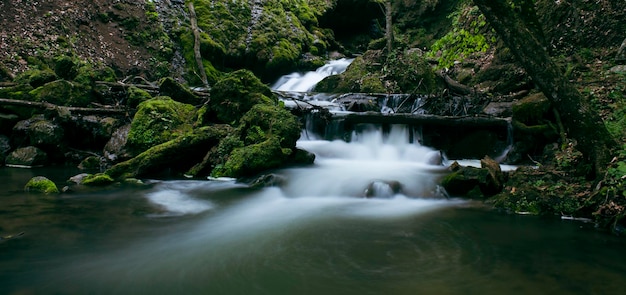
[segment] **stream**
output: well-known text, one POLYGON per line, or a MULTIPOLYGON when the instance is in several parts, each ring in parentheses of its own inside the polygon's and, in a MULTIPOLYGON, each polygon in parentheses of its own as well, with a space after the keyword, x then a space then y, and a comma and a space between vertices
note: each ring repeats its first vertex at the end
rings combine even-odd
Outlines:
POLYGON ((509 215, 496 212, 480 202, 449 197, 435 184, 446 173, 439 152, 418 143, 419 130, 399 125, 386 128, 365 124, 352 132, 349 138, 330 140, 304 132, 297 146, 317 154, 313 166, 282 169, 273 172, 279 185, 254 189, 233 180, 144 180, 144 185, 127 184, 95 189, 77 188, 73 192, 50 197, 22 192, 23 185, 33 176, 45 175, 62 186, 69 177, 78 173, 77 169, 60 167, 25 169, 0 167, 0 294, 619 294, 626 279, 626 240, 595 230, 592 224, 547 217, 509 215))

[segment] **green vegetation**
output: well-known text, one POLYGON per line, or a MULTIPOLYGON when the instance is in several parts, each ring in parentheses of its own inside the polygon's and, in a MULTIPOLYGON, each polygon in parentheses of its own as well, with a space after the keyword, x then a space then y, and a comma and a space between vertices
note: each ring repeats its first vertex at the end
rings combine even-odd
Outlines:
POLYGON ((115 181, 109 175, 102 173, 98 173, 96 174, 91 174, 86 177, 82 180, 81 184, 91 186, 105 186, 113 183, 115 181))
POLYGON ((459 61, 477 52, 484 52, 488 49, 495 43, 495 39, 490 31, 486 31, 487 25, 485 18, 479 11, 477 7, 466 5, 461 10, 457 10, 448 17, 452 19, 453 29, 440 39, 434 42, 427 54, 428 57, 437 59, 439 68, 448 68, 453 66, 455 61, 459 61))
POLYGON ((151 147, 171 140, 187 132, 191 131, 191 124, 195 116, 196 111, 194 106, 177 102, 168 97, 160 96, 143 102, 139 104, 137 112, 134 116, 128 136, 127 143, 133 152, 137 154, 146 150, 151 147))
POLYGON ((28 181, 24 188, 24 190, 28 192, 32 192, 48 194, 55 194, 59 193, 59 190, 54 182, 47 178, 42 176, 34 177, 28 181))

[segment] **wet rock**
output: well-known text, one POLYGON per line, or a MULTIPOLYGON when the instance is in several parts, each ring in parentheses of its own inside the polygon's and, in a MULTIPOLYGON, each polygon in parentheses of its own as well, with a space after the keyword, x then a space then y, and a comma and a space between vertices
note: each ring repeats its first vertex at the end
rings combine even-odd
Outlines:
POLYGON ((508 117, 512 116, 512 107, 513 103, 511 102, 490 102, 483 110, 484 114, 496 117, 508 117))
POLYGON ((87 176, 82 179, 81 184, 89 186, 105 186, 114 183, 114 179, 109 176, 109 175, 103 173, 100 173, 96 174, 91 174, 87 176))
POLYGON ((269 187, 280 186, 286 182, 286 178, 283 176, 276 174, 271 173, 273 174, 265 174, 258 177, 254 179, 250 182, 250 187, 253 188, 258 188, 269 187))
POLYGON ((47 178, 42 176, 37 176, 28 181, 24 188, 25 192, 32 192, 48 194, 55 194, 59 193, 59 190, 54 182, 47 178))
POLYGON ((8 155, 5 161, 7 166, 18 167, 24 167, 28 168, 46 165, 48 161, 48 156, 45 152, 40 149, 33 146, 27 146, 29 147, 20 148, 14 151, 8 155))
POLYGON ((366 198, 390 198, 401 192, 402 186, 400 182, 396 181, 389 181, 377 180, 369 184, 364 193, 366 198))
POLYGON ((504 176, 500 168, 499 164, 492 159, 485 157, 481 162, 481 168, 461 166, 455 162, 450 168, 452 172, 442 179, 441 184, 448 194, 456 196, 463 196, 473 198, 489 197, 498 193, 502 190, 504 182, 504 176))
POLYGON ((534 125, 538 123, 545 117, 551 106, 550 102, 547 98, 543 93, 539 92, 527 96, 520 100, 516 102, 512 105, 512 112, 513 120, 521 122, 528 125, 534 125))
POLYGON ((82 173, 77 175, 76 175, 69 178, 67 182, 69 183, 76 184, 81 184, 85 178, 89 176, 91 174, 86 173, 82 173))
POLYGON ((218 177, 241 177, 252 176, 263 171, 280 167, 286 161, 292 150, 280 148, 280 139, 274 135, 265 141, 257 144, 248 145, 243 147, 234 149, 229 156, 225 164, 221 168, 213 170, 213 174, 218 177))
POLYGON ((30 139, 30 144, 35 146, 54 147, 58 147, 62 145, 64 135, 64 131, 62 127, 54 122, 47 120, 34 120, 30 125, 28 131, 28 135, 30 139))
POLYGON ((104 157, 108 160, 112 162, 117 162, 127 160, 133 157, 126 149, 126 144, 131 125, 127 124, 117 129, 112 135, 110 139, 105 146, 103 151, 104 157))

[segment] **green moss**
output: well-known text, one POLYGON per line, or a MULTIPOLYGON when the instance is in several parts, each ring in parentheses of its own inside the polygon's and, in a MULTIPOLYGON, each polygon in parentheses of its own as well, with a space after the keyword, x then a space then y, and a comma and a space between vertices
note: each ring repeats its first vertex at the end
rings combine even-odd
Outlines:
POLYGON ((73 80, 78 73, 78 66, 77 61, 70 57, 66 56, 63 56, 56 58, 54 62, 55 62, 54 71, 56 75, 64 79, 69 80, 73 80))
POLYGON ((93 85, 96 81, 113 82, 117 80, 116 74, 112 68, 104 66, 96 67, 90 64, 84 64, 78 67, 76 78, 75 76, 74 80, 76 82, 85 85, 93 85))
POLYGON ((16 82, 22 84, 28 84, 35 88, 42 86, 47 83, 57 80, 57 76, 50 68, 46 68, 42 70, 36 69, 27 71, 23 73, 16 78, 16 82))
POLYGON ((113 183, 114 181, 115 180, 108 175, 103 173, 98 173, 96 174, 91 174, 86 177, 82 180, 81 184, 85 185, 94 186, 105 186, 113 183))
POLYGON ((200 99, 188 88, 180 84, 175 81, 170 77, 160 79, 159 84, 159 90, 162 96, 168 96, 174 100, 183 103, 188 104, 195 105, 200 103, 200 99))
POLYGON ((225 164, 221 167, 214 170, 213 175, 218 176, 236 177, 251 176, 269 169, 278 168, 285 160, 287 155, 281 147, 279 138, 275 137, 271 137, 264 142, 234 149, 225 164))
POLYGON ((551 105, 549 101, 542 92, 530 95, 516 102, 512 105, 513 119, 521 122, 528 125, 533 125, 537 124, 542 121, 544 117, 547 113, 551 105))
POLYGON ((36 176, 38 177, 34 177, 28 181, 24 188, 25 192, 35 192, 47 194, 55 194, 60 193, 55 183, 49 179, 45 177, 41 176, 36 176))
POLYGON ((300 135, 301 127, 297 118, 288 111, 281 107, 273 105, 269 105, 257 104, 250 109, 241 119, 241 123, 240 127, 241 133, 241 137, 246 145, 261 143, 271 137, 275 137, 279 139, 281 147, 288 148, 294 148, 297 140, 300 135))
POLYGON ((132 86, 128 88, 127 93, 128 91, 127 105, 132 108, 135 108, 141 103, 152 98, 152 96, 146 91, 141 89, 134 86, 132 86))
POLYGON ((29 92, 29 94, 37 101, 43 101, 58 105, 67 106, 85 107, 89 105, 93 99, 92 96, 91 89, 86 86, 64 80, 58 80, 46 84, 29 92))
POLYGON ((368 75, 364 77, 360 80, 360 92, 369 93, 382 93, 386 92, 386 90, 382 82, 382 81, 381 77, 375 74, 371 74, 373 75, 368 75))
MULTIPOLYGON (((251 72, 247 70, 239 70, 228 74, 221 80, 213 86, 210 93, 211 95, 210 108, 216 115, 218 120, 224 123, 230 123, 237 122, 241 116, 257 104, 265 104, 276 105, 278 101, 269 88, 264 84, 251 72)), ((208 122, 211 118, 205 118, 202 122, 208 122)))
POLYGON ((141 152, 151 147, 171 140, 191 130, 191 124, 195 116, 195 110, 194 106, 177 102, 168 97, 160 96, 143 102, 139 104, 137 112, 134 117, 132 122, 127 141, 129 148, 135 153, 141 152))

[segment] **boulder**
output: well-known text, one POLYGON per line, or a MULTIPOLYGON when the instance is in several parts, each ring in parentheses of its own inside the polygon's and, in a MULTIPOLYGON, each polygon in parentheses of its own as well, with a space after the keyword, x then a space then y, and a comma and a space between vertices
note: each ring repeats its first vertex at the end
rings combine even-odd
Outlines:
POLYGON ((402 184, 397 181, 388 181, 378 180, 370 183, 365 190, 364 194, 366 198, 390 198, 401 192, 402 188, 402 184))
POLYGON ((450 168, 452 172, 444 177, 441 184, 448 194, 456 196, 464 196, 474 198, 490 197, 498 193, 502 190, 504 182, 504 176, 500 168, 499 164, 492 159, 485 157, 481 162, 481 168, 461 166, 456 162, 452 164, 450 168))
POLYGON ((81 161, 78 166, 78 169, 83 170, 89 170, 91 171, 96 170, 100 170, 101 166, 101 158, 97 156, 89 156, 81 161))
POLYGON ((513 120, 521 122, 527 125, 535 125, 539 123, 545 117, 547 113, 550 109, 551 104, 547 97, 541 92, 531 94, 514 103, 512 106, 512 114, 513 120))
POLYGON ((78 174, 69 178, 67 182, 71 184, 81 184, 85 178, 89 176, 91 174, 85 173, 80 173, 82 174, 78 174))
POLYGON ((280 140, 277 136, 272 136, 263 142, 234 149, 229 156, 225 164, 221 167, 215 168, 211 175, 218 177, 242 177, 253 176, 266 170, 278 168, 285 163, 292 151, 289 149, 281 149, 280 140))
POLYGON ((138 109, 132 121, 126 144, 127 149, 134 155, 138 154, 154 146, 171 140, 187 132, 191 131, 192 127, 192 123, 195 118, 196 110, 193 105, 178 102, 166 96, 161 96, 142 102, 138 107, 138 109))
POLYGON ((47 178, 42 176, 34 177, 28 181, 23 190, 27 192, 32 192, 48 194, 55 194, 59 193, 59 190, 54 182, 47 178))
POLYGON ((26 147, 17 149, 8 155, 5 161, 7 166, 18 167, 28 167, 26 168, 41 166, 47 164, 48 158, 46 153, 40 149, 33 146, 26 147))
POLYGON ((161 96, 166 96, 170 97, 174 100, 186 104, 197 105, 202 103, 201 99, 197 96, 189 89, 178 83, 172 78, 168 77, 160 80, 159 91, 161 96))
POLYGON ((211 99, 209 109, 205 113, 202 119, 202 125, 216 121, 229 124, 238 122, 242 115, 249 111, 254 105, 259 104, 277 105, 278 101, 269 88, 264 84, 251 72, 247 70, 239 70, 228 74, 214 85, 210 91, 211 99))
POLYGON ((109 176, 109 175, 102 173, 98 173, 96 174, 90 174, 83 178, 80 184, 91 186, 105 186, 114 183, 114 179, 109 176))
POLYGON ((112 135, 110 139, 105 146, 103 152, 104 156, 108 161, 115 162, 124 161, 133 157, 126 148, 126 144, 131 125, 127 124, 117 129, 112 135))
POLYGON ((58 80, 46 84, 31 91, 28 93, 37 101, 42 102, 46 102, 61 106, 87 107, 92 101, 91 89, 87 86, 80 84, 64 80, 58 80))
POLYGON ((256 104, 241 118, 239 128, 241 136, 245 145, 255 144, 263 142, 270 138, 271 135, 279 138, 281 148, 295 148, 296 142, 300 138, 301 127, 297 117, 293 115, 288 111, 281 107, 274 105, 256 104))

